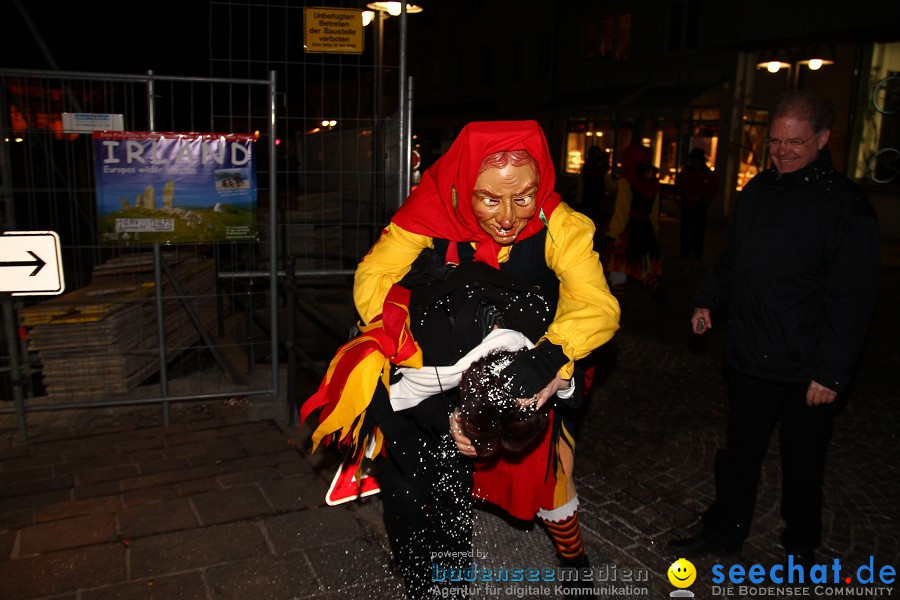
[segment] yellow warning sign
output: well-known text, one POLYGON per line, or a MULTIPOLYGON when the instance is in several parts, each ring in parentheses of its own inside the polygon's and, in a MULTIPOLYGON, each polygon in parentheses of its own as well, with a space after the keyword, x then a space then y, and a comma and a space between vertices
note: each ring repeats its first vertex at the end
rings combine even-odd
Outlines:
POLYGON ((364 30, 361 10, 329 8, 305 8, 304 13, 304 48, 307 53, 344 53, 361 54, 364 50, 364 30))

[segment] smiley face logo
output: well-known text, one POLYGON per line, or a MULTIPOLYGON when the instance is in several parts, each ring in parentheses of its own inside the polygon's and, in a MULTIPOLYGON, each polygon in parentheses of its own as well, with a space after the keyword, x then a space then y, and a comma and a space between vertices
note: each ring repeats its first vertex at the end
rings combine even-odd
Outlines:
POLYGON ((672 585, 678 588, 686 588, 693 584, 696 578, 697 573, 693 564, 689 561, 683 558, 678 558, 669 568, 667 574, 672 585))

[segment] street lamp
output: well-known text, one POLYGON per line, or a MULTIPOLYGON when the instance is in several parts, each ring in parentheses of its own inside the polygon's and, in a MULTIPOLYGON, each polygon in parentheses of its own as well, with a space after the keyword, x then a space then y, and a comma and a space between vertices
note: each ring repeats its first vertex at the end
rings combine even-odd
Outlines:
MULTIPOLYGON (((399 16, 402 11, 402 6, 401 2, 391 1, 382 1, 378 2, 369 2, 366 7, 376 11, 385 12, 392 16, 399 16)), ((416 5, 406 4, 406 10, 407 14, 413 14, 422 12, 422 8, 416 5)))
MULTIPOLYGON (((376 74, 373 88, 375 92, 373 106, 374 119, 373 136, 373 159, 375 163, 375 177, 374 186, 376 191, 381 188, 380 175, 383 169, 381 165, 382 153, 382 129, 378 122, 381 116, 381 107, 383 80, 383 59, 384 21, 388 15, 400 17, 399 72, 399 119, 400 131, 398 164, 400 177, 396 202, 396 209, 402 204, 410 190, 411 129, 411 77, 408 89, 406 79, 406 15, 419 13, 424 10, 416 5, 393 2, 370 2, 366 6, 374 11, 367 21, 371 22, 377 12, 377 23, 375 57, 376 74)), ((381 222, 377 215, 379 202, 372 202, 375 213, 374 223, 381 222)))

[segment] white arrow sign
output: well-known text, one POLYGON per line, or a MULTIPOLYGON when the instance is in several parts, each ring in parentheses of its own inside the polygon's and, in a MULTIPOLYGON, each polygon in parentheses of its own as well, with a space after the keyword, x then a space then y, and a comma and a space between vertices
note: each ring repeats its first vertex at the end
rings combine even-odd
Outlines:
POLYGON ((55 232, 45 231, 32 231, 30 232, 5 232, 0 238, 0 293, 11 293, 15 296, 24 295, 57 295, 64 291, 64 284, 59 237, 55 232))

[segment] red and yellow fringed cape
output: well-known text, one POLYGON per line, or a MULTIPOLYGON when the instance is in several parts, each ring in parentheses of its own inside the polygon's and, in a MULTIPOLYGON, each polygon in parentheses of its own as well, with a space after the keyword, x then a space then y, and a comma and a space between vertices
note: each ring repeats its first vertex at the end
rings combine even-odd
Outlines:
POLYGON ((379 381, 389 389, 390 364, 422 368, 422 351, 414 340, 410 328, 409 310, 410 290, 395 284, 389 292, 384 303, 382 313, 368 324, 360 326, 361 334, 338 349, 317 392, 305 401, 300 411, 301 424, 316 410, 321 408, 318 425, 312 434, 313 452, 322 441, 350 447, 354 455, 368 448, 371 438, 375 441, 374 456, 381 451, 383 436, 376 426, 372 432, 361 432, 365 414, 379 381))

